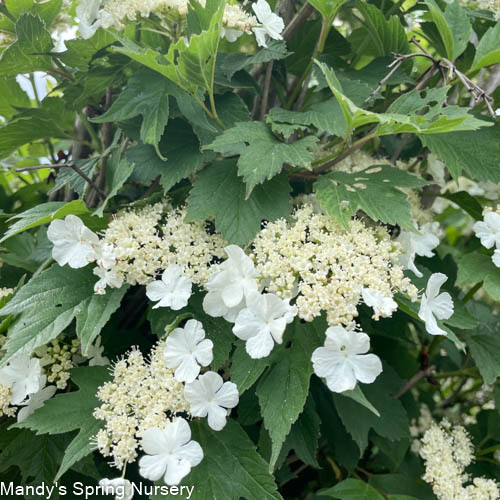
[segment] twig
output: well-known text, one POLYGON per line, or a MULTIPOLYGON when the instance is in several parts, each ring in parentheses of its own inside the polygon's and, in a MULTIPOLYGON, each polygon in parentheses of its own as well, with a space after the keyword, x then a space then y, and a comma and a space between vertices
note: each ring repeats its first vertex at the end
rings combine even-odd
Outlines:
POLYGON ((274 62, 275 61, 270 61, 267 66, 264 81, 264 85, 262 98, 260 106, 260 115, 259 117, 261 121, 263 121, 267 112, 269 96, 271 80, 274 62))
POLYGON ((285 29, 282 34, 284 40, 289 41, 297 32, 309 17, 314 11, 313 5, 306 3, 302 8, 296 15, 288 25, 285 29))
POLYGON ((79 175, 91 186, 92 186, 101 199, 104 200, 106 197, 105 193, 80 169, 74 164, 72 163, 67 165, 71 168, 79 175))
POLYGON ((25 167, 17 168, 14 170, 17 172, 29 171, 33 171, 43 169, 51 169, 49 168, 57 169, 65 167, 69 167, 69 164, 51 164, 49 165, 41 165, 25 167))
POLYGON ((394 399, 398 399, 402 396, 422 379, 426 377, 430 376, 436 367, 433 365, 421 370, 408 380, 403 386, 393 397, 394 399))

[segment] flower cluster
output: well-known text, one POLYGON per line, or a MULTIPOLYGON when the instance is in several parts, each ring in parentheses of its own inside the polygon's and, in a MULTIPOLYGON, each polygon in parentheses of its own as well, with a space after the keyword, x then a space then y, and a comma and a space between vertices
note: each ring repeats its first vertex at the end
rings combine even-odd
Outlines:
POLYGON ((329 325, 354 326, 354 318, 358 315, 357 306, 360 302, 364 287, 380 294, 384 298, 391 298, 395 291, 406 293, 415 300, 418 291, 403 274, 403 270, 397 263, 401 253, 400 247, 391 241, 388 233, 382 228, 369 228, 359 220, 353 219, 347 229, 330 217, 314 211, 310 204, 297 209, 294 215, 295 223, 291 225, 283 219, 268 224, 257 236, 253 244, 253 257, 266 290, 284 298, 296 297, 299 318, 309 321, 326 311, 329 325))
POLYGON ((473 9, 491 11, 495 17, 496 21, 500 19, 500 4, 499 0, 460 0, 460 3, 465 7, 473 9))
POLYGON ((471 479, 463 470, 472 463, 474 456, 472 443, 464 427, 460 426, 451 427, 448 421, 443 420, 440 425, 433 423, 423 436, 420 454, 425 461, 426 471, 423 479, 432 485, 433 491, 439 500, 453 500, 458 499, 471 500, 475 499, 488 500, 494 500, 500 497, 499 485, 494 481, 482 478, 474 478, 471 485, 463 486, 471 479))
POLYGON ((488 249, 495 248, 492 258, 493 263, 498 267, 500 267, 500 204, 495 211, 488 209, 485 212, 483 221, 479 221, 474 224, 473 229, 476 235, 480 240, 483 246, 488 249))
MULTIPOLYGON (((153 13, 163 21, 171 20, 176 23, 182 25, 188 13, 189 0, 82 0, 77 9, 80 32, 83 38, 90 38, 100 27, 105 28, 113 27, 119 30, 123 30, 128 22, 134 22, 141 18, 147 18, 153 13)), ((256 16, 251 15, 244 11, 240 4, 227 4, 224 9, 221 36, 226 38, 229 42, 233 42, 245 33, 254 33, 259 46, 267 47, 266 38, 281 39, 281 33, 284 28, 284 22, 278 15, 274 14, 266 0, 259 0, 251 6, 256 16)), ((205 0, 199 0, 200 4, 205 8, 205 0)))

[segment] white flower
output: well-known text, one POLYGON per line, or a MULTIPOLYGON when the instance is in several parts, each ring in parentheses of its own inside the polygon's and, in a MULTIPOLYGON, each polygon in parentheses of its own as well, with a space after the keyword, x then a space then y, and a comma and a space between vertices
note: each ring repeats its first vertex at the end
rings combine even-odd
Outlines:
POLYGON ((439 293, 441 286, 447 281, 448 277, 441 273, 434 273, 429 279, 427 285, 426 290, 421 299, 421 304, 418 316, 421 320, 425 322, 425 326, 428 333, 432 335, 447 335, 446 331, 440 328, 437 323, 437 319, 448 319, 453 315, 454 308, 452 299, 448 292, 439 293))
POLYGON ((222 27, 221 29, 220 36, 221 38, 225 38, 228 42, 234 42, 240 37, 243 35, 243 31, 242 31, 235 29, 222 27))
MULTIPOLYGON (((400 257, 400 264, 406 268, 414 272, 417 277, 423 277, 422 273, 416 267, 414 262, 416 255, 430 257, 435 256, 433 251, 439 244, 440 240, 439 236, 440 232, 439 223, 425 223, 420 229, 420 233, 403 230, 397 239, 402 246, 404 252, 400 257)), ((419 230, 417 225, 415 223, 415 228, 419 230)))
POLYGON ((233 329, 233 333, 239 338, 246 341, 246 350, 250 356, 255 359, 262 358, 268 356, 274 347, 274 342, 281 344, 287 323, 291 323, 296 313, 296 309, 289 304, 287 300, 283 300, 273 294, 262 294, 254 292, 248 296, 246 308, 242 309, 237 316, 233 329))
POLYGON ((22 422, 36 410, 42 407, 46 401, 52 397, 55 393, 57 389, 55 385, 50 385, 29 396, 28 400, 23 404, 23 408, 21 408, 17 414, 17 421, 22 422))
POLYGON ((273 13, 269 5, 266 0, 259 0, 251 6, 256 15, 258 20, 262 25, 261 27, 254 27, 252 28, 255 34, 257 42, 259 46, 267 47, 266 40, 266 35, 267 35, 274 39, 278 40, 282 39, 281 33, 284 28, 284 22, 281 17, 273 13))
POLYGON ((165 361, 168 368, 175 369, 175 377, 178 381, 190 383, 197 377, 200 371, 200 366, 207 366, 213 361, 213 344, 211 340, 205 338, 205 332, 201 323, 195 319, 191 319, 186 322, 184 328, 177 328, 173 330, 167 338, 165 343, 164 356, 165 361))
POLYGON ((42 375, 42 370, 39 358, 32 358, 26 354, 17 354, 4 368, 0 369, 0 384, 10 388, 12 392, 11 404, 14 405, 20 404, 28 396, 37 393, 45 384, 45 376, 42 375))
POLYGON ((500 247, 500 214, 493 212, 489 212, 484 217, 484 221, 479 221, 474 224, 473 229, 476 235, 480 240, 483 246, 489 249, 495 246, 500 247))
POLYGON ((185 386, 184 393, 186 401, 190 404, 190 412, 192 416, 201 417, 206 417, 208 414, 208 425, 214 430, 219 431, 226 425, 227 409, 234 408, 238 403, 239 399, 237 385, 231 382, 224 382, 221 376, 214 372, 206 372, 196 380, 185 386))
POLYGON ((142 447, 147 455, 142 457, 139 461, 139 471, 142 476, 153 481, 159 480, 162 476, 167 485, 177 485, 190 471, 192 467, 198 465, 203 458, 203 450, 197 441, 191 441, 191 432, 188 423, 182 418, 178 418, 161 429, 154 427, 146 430, 142 438, 142 447))
POLYGON ((379 292, 375 290, 368 288, 363 288, 362 293, 363 300, 368 306, 373 308, 374 312, 374 319, 378 320, 380 316, 385 317, 391 317, 393 312, 398 308, 397 303, 393 300, 392 296, 388 297, 384 296, 379 292))
POLYGON ((326 384, 331 391, 339 393, 354 389, 358 380, 363 383, 372 383, 382 371, 382 364, 378 356, 371 354, 364 354, 369 350, 370 344, 369 336, 365 332, 349 331, 339 326, 327 328, 324 347, 316 348, 312 355, 313 369, 317 376, 326 379, 326 384))
POLYGON ((86 356, 89 360, 89 366, 105 366, 109 364, 110 360, 106 357, 102 355, 104 348, 101 344, 101 336, 97 336, 97 337, 93 345, 90 345, 87 349, 86 356))
POLYGON ((83 0, 76 9, 76 14, 79 21, 79 27, 80 35, 85 39, 91 38, 94 35, 98 28, 102 27, 106 28, 111 26, 113 23, 113 17, 107 12, 100 9, 102 0, 83 0))
POLYGON ((101 241, 96 248, 96 261, 98 265, 102 268, 107 269, 112 269, 116 264, 116 256, 114 246, 107 243, 101 241))
POLYGON ((153 301, 160 301, 152 307, 155 309, 161 307, 169 307, 173 310, 179 310, 186 306, 191 295, 192 289, 192 283, 190 279, 184 275, 181 266, 174 264, 167 267, 164 271, 161 279, 148 284, 146 288, 146 294, 149 299, 153 301))
POLYGON ((99 486, 104 487, 105 494, 115 494, 115 500, 131 500, 134 495, 134 491, 132 483, 128 480, 124 478, 116 478, 112 479, 104 478, 99 481, 99 486))
POLYGON ((96 260, 96 247, 99 242, 98 236, 85 226, 79 217, 73 215, 69 215, 63 220, 59 219, 51 222, 47 232, 47 237, 53 244, 52 256, 61 267, 67 264, 73 268, 81 268, 96 260))
POLYGON ((492 257, 492 260, 495 265, 495 266, 500 267, 500 249, 496 249, 492 257))
POLYGON ((203 308, 206 313, 214 317, 223 317, 228 321, 233 322, 241 309, 245 306, 245 299, 248 294, 258 290, 258 285, 255 278, 259 275, 255 269, 253 261, 245 254, 241 248, 235 245, 230 245, 224 248, 229 258, 218 266, 217 270, 210 277, 206 285, 207 293, 204 298, 203 303, 203 308))
POLYGON ((108 270, 104 268, 98 266, 93 269, 93 274, 101 278, 94 284, 94 292, 101 295, 105 294, 107 285, 113 288, 120 288, 123 283, 123 275, 114 269, 108 270))

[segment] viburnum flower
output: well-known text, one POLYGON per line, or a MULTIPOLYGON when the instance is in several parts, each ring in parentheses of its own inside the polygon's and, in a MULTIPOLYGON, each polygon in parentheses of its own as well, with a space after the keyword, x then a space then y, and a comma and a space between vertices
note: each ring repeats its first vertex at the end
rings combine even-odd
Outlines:
POLYGON ((440 240, 437 234, 439 231, 439 223, 426 223, 419 229, 415 223, 415 228, 421 232, 417 233, 405 230, 401 231, 397 239, 402 246, 404 251, 400 258, 400 264, 406 268, 414 272, 417 277, 423 277, 422 273, 416 268, 414 261, 416 256, 433 257, 434 253, 433 250, 439 245, 440 240))
POLYGON ((123 283, 123 275, 114 269, 109 270, 98 266, 93 269, 93 274, 101 278, 94 284, 94 293, 102 295, 106 293, 106 287, 108 286, 112 288, 120 288, 123 283))
POLYGON ((47 237, 53 244, 52 256, 61 267, 67 264, 73 268, 81 268, 96 260, 97 257, 96 248, 99 243, 98 236, 85 226, 81 219, 74 215, 68 215, 64 220, 60 219, 52 221, 48 228, 47 237))
POLYGON ((101 344, 101 336, 97 336, 97 337, 93 345, 90 345, 87 349, 86 357, 89 359, 89 366, 107 366, 110 362, 109 358, 102 355, 105 348, 101 344))
POLYGON ((274 342, 281 344, 283 340, 283 336, 287 323, 291 323, 296 313, 296 309, 289 304, 288 300, 283 300, 273 294, 261 294, 256 291, 248 295, 246 307, 240 311, 235 321, 233 328, 233 333, 239 338, 246 341, 246 350, 250 356, 255 359, 262 358, 268 356, 274 347, 274 342))
POLYGON ((441 273, 433 273, 429 279, 427 285, 426 290, 421 299, 421 304, 418 317, 424 321, 427 332, 432 335, 447 335, 446 331, 440 328, 437 323, 437 319, 447 319, 452 316, 454 309, 452 298, 448 292, 439 293, 441 286, 447 281, 448 277, 441 273))
POLYGON ((116 478, 112 479, 104 478, 99 481, 99 486, 103 487, 106 494, 115 494, 115 500, 131 500, 134 495, 134 490, 131 482, 124 478, 116 478))
POLYGON ((98 246, 95 248, 96 254, 96 261, 99 267, 106 269, 111 269, 115 266, 116 262, 116 256, 115 251, 113 245, 100 241, 98 246))
POLYGON ((379 357, 373 354, 366 354, 370 346, 370 338, 365 332, 349 331, 339 326, 327 328, 324 346, 315 349, 311 358, 315 374, 319 377, 324 378, 329 389, 333 392, 341 393, 355 388, 357 381, 364 383, 372 383, 382 371, 382 364, 379 357))
POLYGON ((85 39, 91 38, 100 27, 110 27, 113 23, 113 18, 109 13, 100 9, 102 0, 84 0, 76 7, 76 15, 79 21, 79 27, 80 35, 85 39))
POLYGON ((42 407, 46 401, 52 397, 55 393, 57 389, 55 385, 49 385, 40 390, 36 393, 29 396, 26 402, 22 403, 23 407, 18 411, 17 416, 17 421, 22 422, 36 410, 42 407))
POLYGON ((223 317, 228 321, 233 322, 241 309, 245 306, 245 299, 248 294, 258 290, 258 285, 256 279, 258 275, 253 262, 244 252, 241 248, 235 245, 230 245, 224 248, 229 258, 219 265, 217 269, 210 277, 206 285, 207 293, 204 298, 203 303, 203 308, 206 313, 214 317, 223 317))
POLYGON ((145 430, 142 439, 142 447, 146 454, 139 461, 139 472, 143 477, 152 481, 156 481, 163 477, 164 482, 168 485, 177 485, 190 471, 192 467, 198 465, 203 458, 203 451, 198 442, 191 440, 191 431, 187 421, 182 418, 177 418, 165 426, 164 430, 156 427, 145 430))
POLYGON ((369 288, 364 288, 362 291, 363 302, 364 301, 366 305, 373 308, 374 312, 374 319, 378 320, 380 316, 385 317, 391 317, 393 312, 398 308, 397 303, 393 300, 392 296, 388 297, 377 291, 369 288))
POLYGON ((495 246, 500 247, 500 214, 494 212, 490 212, 484 215, 484 221, 479 221, 474 224, 473 229, 476 235, 480 240, 483 246, 489 249, 495 246))
POLYGON ((229 382, 224 383, 222 377, 218 374, 214 372, 206 372, 196 380, 185 386, 184 393, 185 399, 190 405, 190 415, 198 417, 206 417, 208 414, 208 424, 213 430, 220 431, 226 424, 227 410, 237 406, 239 399, 238 390, 236 384, 229 382))
POLYGON ((171 369, 175 369, 175 377, 178 381, 189 383, 196 379, 200 372, 200 365, 206 367, 213 361, 213 344, 211 340, 205 338, 205 332, 201 323, 195 319, 191 319, 186 322, 184 328, 175 328, 166 339, 164 353, 164 357, 167 367, 171 369))
POLYGON ((169 307, 173 310, 180 310, 187 305, 192 292, 192 283, 190 279, 184 275, 181 267, 176 264, 172 264, 165 269, 161 279, 148 284, 146 288, 146 295, 150 300, 159 302, 152 307, 155 309, 161 307, 169 307))
POLYGON ((37 393, 45 384, 46 378, 42 374, 42 369, 40 363, 40 359, 36 358, 32 358, 26 354, 17 354, 4 368, 0 369, 0 384, 9 388, 12 392, 11 404, 14 405, 20 404, 27 396, 37 393))
POLYGON ((259 22, 263 26, 257 27, 253 27, 252 29, 255 34, 258 45, 263 47, 267 47, 266 36, 267 35, 274 39, 278 40, 282 39, 281 33, 284 28, 284 22, 282 18, 273 12, 266 0, 259 0, 251 5, 256 15, 259 22))

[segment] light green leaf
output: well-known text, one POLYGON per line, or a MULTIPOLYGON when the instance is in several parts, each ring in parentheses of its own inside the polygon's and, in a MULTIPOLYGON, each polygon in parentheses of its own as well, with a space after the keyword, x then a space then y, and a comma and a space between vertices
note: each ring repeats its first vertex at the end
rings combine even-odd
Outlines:
POLYGON ((39 16, 31 14, 24 14, 16 21, 16 41, 2 52, 0 56, 0 73, 3 77, 10 76, 15 76, 21 73, 29 73, 35 71, 42 71, 51 69, 51 57, 43 54, 44 53, 50 52, 53 46, 53 42, 49 32, 45 29, 45 25, 39 16))
POLYGON ((68 203, 62 202, 50 202, 38 205, 24 212, 15 215, 8 220, 8 222, 17 221, 10 226, 0 241, 0 243, 17 234, 32 228, 49 223, 54 220, 63 218, 70 214, 79 215, 89 213, 83 201, 79 200, 75 200, 68 203))
POLYGON ((303 324, 296 320, 293 324, 288 327, 285 336, 285 342, 291 341, 291 346, 283 350, 277 363, 270 367, 260 380, 256 390, 264 422, 264 426, 269 433, 272 443, 272 450, 270 464, 270 471, 274 468, 284 442, 291 429, 292 425, 302 412, 309 392, 310 378, 313 372, 311 357, 313 350, 322 343, 323 333, 326 328, 323 321, 316 321, 312 323, 303 324))
POLYGON ((290 188, 286 174, 282 174, 256 187, 248 198, 245 198, 245 184, 237 175, 236 167, 233 160, 217 162, 203 169, 194 183, 188 199, 187 221, 204 220, 210 215, 215 216, 216 229, 220 232, 228 242, 243 246, 247 244, 255 235, 259 231, 262 219, 272 221, 282 217, 287 218, 290 214, 290 188))
POLYGON ((1 315, 20 315, 10 329, 8 340, 5 345, 6 353, 2 360, 2 366, 19 351, 23 349, 29 352, 55 338, 77 317, 76 334, 88 345, 104 326, 118 306, 126 288, 108 290, 105 295, 94 294, 93 287, 98 278, 92 273, 90 267, 75 269, 54 265, 33 278, 19 290, 11 301, 0 310, 1 315), (97 311, 101 314, 97 316, 91 313, 97 311))
POLYGON ((374 50, 374 55, 379 56, 388 56, 394 53, 405 54, 410 52, 407 36, 398 16, 392 16, 387 20, 382 12, 377 7, 366 2, 357 0, 356 6, 363 16, 364 22, 364 27, 368 36, 365 43, 370 43, 372 50, 374 50))
POLYGON ((384 497, 374 488, 367 483, 357 479, 347 478, 333 487, 325 490, 319 490, 319 496, 326 496, 342 500, 384 500, 384 497))
POLYGON ((72 431, 79 430, 78 434, 69 445, 66 450, 55 479, 57 480, 74 464, 93 451, 94 447, 89 440, 97 434, 103 423, 93 417, 93 411, 100 403, 96 396, 98 387, 110 378, 108 367, 94 366, 92 367, 78 367, 73 369, 71 373, 71 379, 81 390, 58 395, 45 402, 44 406, 37 410, 25 420, 14 426, 21 428, 26 428, 34 431, 38 434, 60 434, 72 431))
POLYGON ((442 55, 447 57, 452 62, 464 51, 466 47, 472 32, 472 27, 468 18, 467 13, 460 5, 457 0, 447 5, 444 13, 435 0, 424 0, 428 7, 430 16, 439 31, 446 53, 442 55))
POLYGON ((477 46, 475 56, 471 70, 475 70, 500 62, 500 23, 497 23, 489 29, 482 37, 477 46))
POLYGON ((469 285, 473 285, 482 281, 484 290, 495 300, 500 300, 500 268, 496 267, 492 260, 491 256, 484 255, 478 252, 473 252, 463 256, 458 263, 457 285, 462 286, 469 285))
POLYGON ((410 214, 410 205, 406 196, 398 187, 421 187, 429 183, 421 178, 387 165, 375 165, 360 172, 351 174, 339 171, 320 176, 314 185, 314 189, 323 209, 330 215, 338 219, 343 225, 347 226, 352 216, 356 214, 358 210, 362 210, 373 219, 394 225, 398 224, 409 229, 414 230, 410 214))
POLYGON ((169 115, 169 104, 167 90, 167 81, 154 71, 144 69, 135 73, 129 80, 127 85, 107 112, 97 118, 92 119, 93 122, 100 123, 129 119, 139 115, 144 116, 140 132, 140 138, 145 143, 157 146, 167 124, 169 115))
MULTIPOLYGON (((205 419, 191 422, 192 440, 199 442, 204 452, 204 458, 201 463, 192 469, 190 473, 183 481, 183 485, 194 486, 191 500, 212 500, 216 499, 231 500, 238 500, 242 498, 249 500, 278 500, 282 498, 278 492, 273 477, 267 472, 267 465, 263 458, 257 453, 255 446, 242 428, 233 420, 229 418, 223 430, 216 432, 209 428, 205 419)), ((165 497, 153 496, 152 499, 159 499, 165 497)))
POLYGON ((335 18, 338 11, 343 4, 347 2, 347 0, 307 0, 317 11, 321 13, 322 17, 329 20, 333 23, 334 17, 335 18))
POLYGON ((30 101, 28 96, 21 88, 16 79, 12 77, 13 78, 0 78, 0 116, 1 116, 8 120, 19 111, 15 108, 25 108, 30 107, 30 101))
POLYGON ((493 126, 472 132, 457 132, 442 134, 419 136, 424 146, 426 146, 444 162, 454 178, 458 178, 464 170, 473 178, 482 181, 500 182, 500 170, 498 166, 498 158, 500 154, 500 123, 493 126))
POLYGON ((378 417, 380 417, 380 413, 378 411, 368 400, 361 389, 358 383, 353 390, 343 391, 342 395, 350 398, 362 405, 373 413, 378 417))
POLYGON ((284 164, 309 168, 315 155, 309 150, 319 141, 317 137, 309 136, 289 144, 283 143, 275 137, 263 122, 246 122, 238 123, 233 127, 225 131, 211 144, 205 147, 227 156, 240 155, 238 162, 238 174, 242 176, 247 186, 246 197, 248 199, 254 187, 280 173, 284 164))

